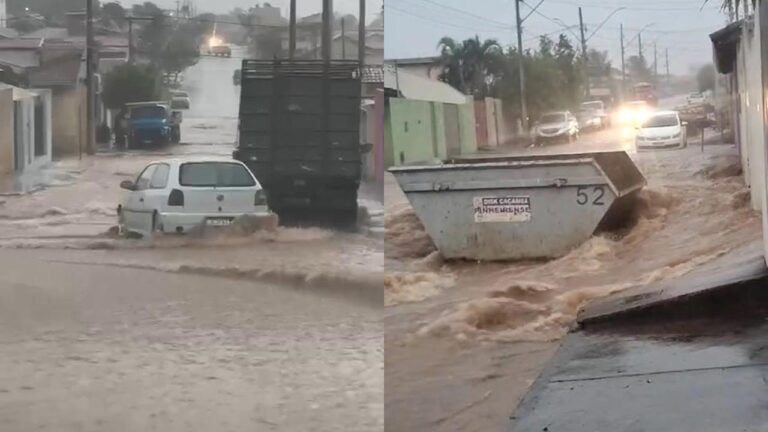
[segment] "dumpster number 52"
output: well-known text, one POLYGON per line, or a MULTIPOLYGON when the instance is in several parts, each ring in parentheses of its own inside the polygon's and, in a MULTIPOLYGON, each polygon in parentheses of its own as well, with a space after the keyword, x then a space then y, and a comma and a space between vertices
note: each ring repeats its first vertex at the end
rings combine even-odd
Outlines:
POLYGON ((605 191, 603 186, 588 187, 584 186, 579 186, 577 189, 577 203, 580 205, 586 205, 590 203, 596 206, 604 206, 603 198, 605 194, 605 191))

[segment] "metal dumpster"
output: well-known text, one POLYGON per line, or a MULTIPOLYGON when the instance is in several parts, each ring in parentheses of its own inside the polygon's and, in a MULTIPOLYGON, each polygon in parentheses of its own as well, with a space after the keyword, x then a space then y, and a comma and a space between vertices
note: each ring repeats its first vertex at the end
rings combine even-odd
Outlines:
POLYGON ((625 220, 634 199, 647 181, 625 151, 562 155, 489 156, 480 158, 456 159, 442 165, 394 167, 390 169, 438 249, 445 258, 456 259, 498 260, 559 257, 587 240, 599 227, 608 229, 619 225, 625 220))

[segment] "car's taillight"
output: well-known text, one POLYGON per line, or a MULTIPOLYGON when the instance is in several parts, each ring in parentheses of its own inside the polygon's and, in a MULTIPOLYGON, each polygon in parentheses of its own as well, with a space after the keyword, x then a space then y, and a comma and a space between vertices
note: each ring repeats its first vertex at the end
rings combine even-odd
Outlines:
POLYGON ((255 198, 254 205, 257 206, 261 206, 266 204, 266 195, 264 191, 262 190, 258 190, 255 194, 255 198))
POLYGON ((168 200, 168 205, 171 206, 179 206, 183 207, 184 205, 184 195, 182 191, 177 189, 173 189, 170 194, 168 200))

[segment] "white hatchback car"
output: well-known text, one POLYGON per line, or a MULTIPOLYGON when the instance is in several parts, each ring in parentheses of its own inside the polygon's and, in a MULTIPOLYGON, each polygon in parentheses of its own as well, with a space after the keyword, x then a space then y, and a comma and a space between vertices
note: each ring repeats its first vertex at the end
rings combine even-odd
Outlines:
POLYGON ((118 207, 118 217, 121 230, 146 235, 156 232, 183 233, 200 224, 215 226, 226 226, 231 224, 235 218, 244 215, 263 216, 270 215, 264 190, 247 166, 239 161, 227 160, 205 159, 201 160, 170 160, 154 162, 147 165, 134 182, 129 180, 123 181, 120 186, 128 191, 118 207))
POLYGON ((678 112, 674 111, 659 111, 650 116, 637 130, 636 139, 636 146, 638 149, 645 148, 657 148, 674 147, 683 148, 687 146, 687 136, 686 129, 687 123, 680 120, 678 112))

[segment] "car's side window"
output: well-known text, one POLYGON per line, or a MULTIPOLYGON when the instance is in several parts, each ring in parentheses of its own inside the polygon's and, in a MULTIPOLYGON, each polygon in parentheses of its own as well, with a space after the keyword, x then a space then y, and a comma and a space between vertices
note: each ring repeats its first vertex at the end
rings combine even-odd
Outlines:
POLYGON ((151 178, 150 185, 150 189, 163 189, 167 186, 169 175, 170 167, 166 163, 157 165, 151 178))
POLYGON ((135 190, 140 191, 148 189, 153 175, 156 167, 156 165, 150 165, 140 174, 136 182, 136 186, 135 190))

